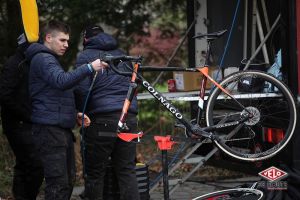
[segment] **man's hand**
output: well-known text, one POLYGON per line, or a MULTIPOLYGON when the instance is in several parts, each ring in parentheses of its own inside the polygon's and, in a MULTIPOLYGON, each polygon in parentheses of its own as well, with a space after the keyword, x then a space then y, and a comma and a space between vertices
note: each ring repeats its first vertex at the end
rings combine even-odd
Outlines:
MULTIPOLYGON (((86 127, 90 126, 91 121, 89 117, 86 115, 84 115, 84 127, 86 127)), ((77 112, 77 124, 80 126, 82 126, 82 119, 83 113, 79 112, 78 114, 77 112)))
POLYGON ((92 67, 95 71, 99 71, 104 69, 104 68, 108 67, 108 63, 105 62, 100 60, 101 59, 97 59, 91 63, 92 67))

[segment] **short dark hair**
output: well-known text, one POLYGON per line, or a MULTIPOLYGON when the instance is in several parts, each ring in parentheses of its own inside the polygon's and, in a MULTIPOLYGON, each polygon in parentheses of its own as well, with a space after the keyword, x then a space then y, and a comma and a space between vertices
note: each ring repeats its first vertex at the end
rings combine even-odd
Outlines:
POLYGON ((57 31, 62 32, 66 34, 70 34, 71 31, 69 26, 66 24, 62 22, 54 20, 51 20, 42 25, 41 31, 40 35, 41 39, 44 39, 46 35, 53 32, 53 31, 57 31))

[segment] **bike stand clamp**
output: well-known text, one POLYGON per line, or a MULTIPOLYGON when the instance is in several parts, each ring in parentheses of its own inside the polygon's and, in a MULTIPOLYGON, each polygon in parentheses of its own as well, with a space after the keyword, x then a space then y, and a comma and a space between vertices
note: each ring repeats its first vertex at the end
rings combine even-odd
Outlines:
POLYGON ((137 142, 140 142, 140 138, 144 135, 143 132, 138 132, 140 133, 118 133, 117 136, 122 140, 127 142, 131 142, 132 140, 137 139, 137 142))
POLYGON ((167 136, 154 136, 154 139, 157 143, 159 148, 162 152, 162 157, 163 175, 163 180, 164 196, 164 200, 169 200, 169 190, 168 171, 168 165, 167 150, 168 150, 172 149, 172 145, 176 143, 177 142, 172 141, 171 136, 169 135, 167 136))

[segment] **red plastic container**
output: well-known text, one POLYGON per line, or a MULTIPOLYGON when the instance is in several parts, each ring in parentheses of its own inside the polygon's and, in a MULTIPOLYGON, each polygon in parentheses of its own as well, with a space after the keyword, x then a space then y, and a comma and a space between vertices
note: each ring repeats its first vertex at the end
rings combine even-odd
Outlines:
POLYGON ((174 79, 169 79, 167 83, 168 83, 168 91, 171 92, 176 92, 176 83, 174 79))

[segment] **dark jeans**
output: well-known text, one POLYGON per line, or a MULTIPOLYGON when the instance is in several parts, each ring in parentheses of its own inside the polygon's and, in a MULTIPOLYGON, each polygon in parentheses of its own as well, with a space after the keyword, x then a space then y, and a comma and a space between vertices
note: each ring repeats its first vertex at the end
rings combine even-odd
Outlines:
POLYGON ((72 192, 75 179, 75 165, 74 142, 74 136, 71 130, 53 126, 33 124, 33 128, 34 140, 38 148, 39 152, 43 165, 46 184, 45 191, 45 200, 66 200, 70 199, 72 192))
POLYGON ((13 183, 12 189, 15 200, 35 200, 38 194, 39 190, 44 178, 42 164, 37 155, 37 151, 33 143, 33 141, 31 129, 31 125, 26 123, 16 122, 13 127, 11 126, 5 126, 4 132, 13 151, 15 155, 16 160, 14 168, 13 183))
MULTIPOLYGON (((138 188, 137 184, 135 168, 136 148, 136 144, 125 142, 116 137, 116 132, 119 114, 107 114, 92 118, 91 126, 85 129, 85 149, 84 153, 85 157, 85 170, 86 174, 85 185, 85 198, 89 200, 103 200, 103 195, 104 177, 107 170, 107 167, 110 161, 111 163, 118 181, 120 192, 120 200, 139 200, 138 188)), ((134 131, 136 131, 137 123, 136 116, 134 115, 128 117, 128 126, 134 131)))

